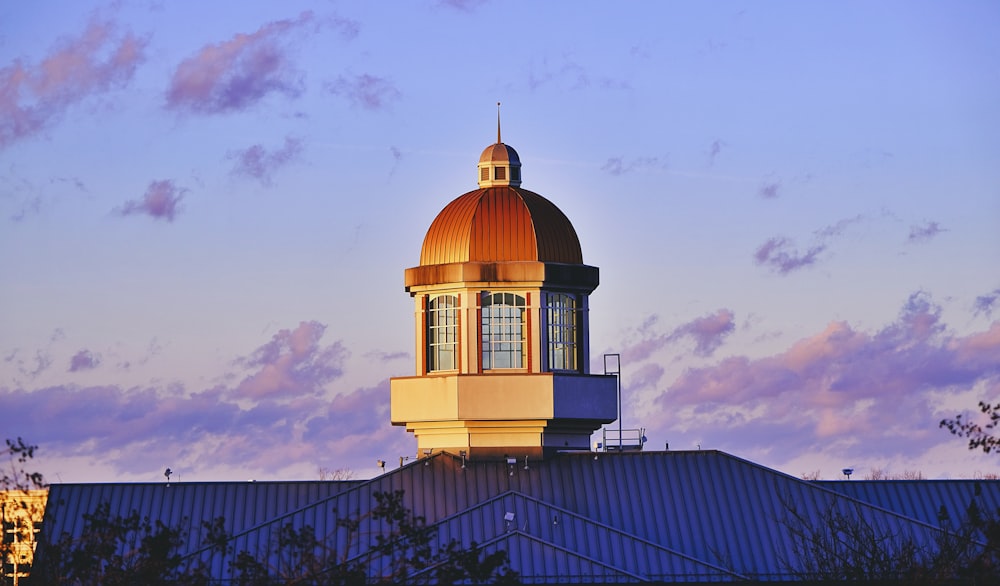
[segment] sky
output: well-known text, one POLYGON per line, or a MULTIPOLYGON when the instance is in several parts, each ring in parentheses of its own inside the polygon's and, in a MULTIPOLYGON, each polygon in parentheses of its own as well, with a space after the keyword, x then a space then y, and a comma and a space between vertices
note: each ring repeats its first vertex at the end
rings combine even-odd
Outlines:
POLYGON ((348 470, 360 479, 417 452, 414 438, 389 422, 389 377, 414 375, 413 304, 403 287, 403 269, 417 265, 423 236, 437 213, 451 200, 475 188, 478 154, 496 139, 496 102, 502 102, 502 139, 521 154, 523 187, 548 197, 574 222, 587 264, 600 268, 601 284, 590 298, 591 365, 602 373, 604 353, 620 354, 624 429, 644 428, 648 449, 718 449, 796 476, 919 472, 929 478, 967 478, 1000 472, 998 455, 973 453, 938 422, 1000 395, 1000 3, 983 2, 511 2, 464 0, 396 2, 76 2, 0 3, 0 435, 38 444, 34 466, 53 482, 160 481, 169 466, 174 481, 316 479, 323 471, 348 470))

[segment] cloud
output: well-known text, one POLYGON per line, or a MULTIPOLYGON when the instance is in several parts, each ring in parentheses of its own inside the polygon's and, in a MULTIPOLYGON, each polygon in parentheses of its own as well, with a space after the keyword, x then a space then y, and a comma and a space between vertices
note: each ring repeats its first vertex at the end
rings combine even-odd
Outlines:
POLYGON ((266 186, 271 186, 274 172, 298 158, 302 151, 302 143, 300 139, 286 137, 283 146, 276 150, 269 151, 259 144, 240 150, 230 152, 226 158, 236 161, 231 171, 232 175, 240 175, 256 179, 266 186))
POLYGON ((626 363, 636 363, 649 358, 658 350, 672 343, 684 340, 693 340, 695 344, 693 354, 704 357, 711 356, 722 344, 729 335, 735 331, 734 313, 728 309, 719 309, 715 313, 696 318, 680 325, 665 333, 656 333, 656 326, 659 320, 655 315, 648 317, 638 329, 638 339, 627 343, 619 352, 626 363))
POLYGON ((659 169, 666 169, 668 166, 668 157, 637 157, 627 162, 621 157, 610 157, 600 169, 612 175, 619 176, 636 170, 659 169))
POLYGON ((324 385, 343 375, 343 363, 349 354, 340 342, 321 347, 320 342, 326 327, 318 322, 301 322, 294 330, 284 329, 275 334, 270 341, 256 350, 248 357, 238 360, 239 365, 256 370, 245 377, 234 390, 236 396, 248 398, 285 397, 322 394, 324 385))
POLYGON ((999 288, 985 295, 979 296, 975 299, 973 308, 974 310, 974 315, 984 315, 990 318, 995 305, 1000 298, 1000 288, 999 288))
POLYGON ((860 331, 843 322, 832 322, 822 331, 802 339, 776 355, 754 359, 744 356, 730 356, 711 366, 688 369, 654 400, 665 414, 687 413, 684 426, 694 428, 711 423, 715 435, 732 448, 751 437, 765 446, 769 435, 799 438, 779 445, 788 459, 834 447, 842 452, 846 461, 872 454, 918 454, 949 438, 939 436, 937 396, 978 389, 986 397, 1000 397, 1000 322, 995 322, 985 331, 964 336, 952 335, 941 321, 941 308, 920 291, 909 298, 895 321, 874 332, 860 331))
POLYGON ((711 356, 723 342, 725 338, 735 330, 734 316, 733 312, 727 309, 720 309, 714 314, 695 319, 677 328, 667 337, 672 340, 689 337, 695 341, 695 354, 701 356, 711 356))
POLYGON ((765 242, 754 252, 754 258, 757 264, 765 266, 782 275, 813 265, 817 261, 819 254, 826 250, 826 245, 816 245, 803 252, 791 249, 791 242, 783 237, 772 237, 765 242))
POLYGON ((914 243, 917 242, 925 242, 932 239, 940 233, 945 231, 947 231, 936 222, 932 222, 928 221, 923 225, 915 225, 911 226, 908 238, 908 242, 914 243))
POLYGON ((814 234, 821 239, 826 239, 840 236, 845 232, 848 227, 860 222, 865 218, 859 213, 858 215, 840 220, 831 225, 825 227, 815 231, 814 234))
MULTIPOLYGON (((326 387, 340 377, 347 352, 341 341, 322 343, 326 326, 312 320, 280 331, 246 357, 238 359, 235 364, 248 372, 236 378, 237 383, 190 390, 179 384, 125 388, 117 385, 58 385, 32 389, 0 387, 0 401, 8 418, 7 432, 28 437, 43 448, 43 458, 82 458, 101 466, 109 466, 119 474, 136 474, 158 479, 166 465, 190 478, 219 479, 219 470, 237 470, 240 477, 282 477, 285 470, 314 471, 319 463, 340 467, 373 466, 376 457, 387 458, 412 451, 412 438, 401 428, 389 425, 389 396, 387 379, 374 386, 335 391, 326 387)), ((85 350, 76 353, 82 360, 96 363, 97 358, 85 350)), ((15 352, 3 360, 16 361, 15 352)))
POLYGON ((70 360, 69 372, 77 372, 85 370, 90 370, 96 368, 101 362, 100 357, 85 349, 80 349, 70 360))
POLYGON ((115 23, 91 21, 79 37, 63 38, 37 66, 17 60, 0 69, 0 150, 16 141, 37 133, 57 122, 70 107, 93 95, 106 92, 115 87, 123 87, 131 80, 139 64, 143 62, 147 41, 129 33, 117 36, 115 23))
POLYGON ((761 186, 758 190, 758 196, 765 199, 773 199, 778 197, 781 186, 781 181, 768 181, 761 185, 761 186))
POLYGON ((454 10, 460 12, 469 13, 473 12, 486 4, 486 0, 439 0, 440 5, 454 10))
POLYGON ((387 79, 366 74, 349 77, 340 76, 336 81, 326 84, 326 89, 332 94, 345 97, 355 106, 370 110, 382 110, 402 96, 401 92, 387 79))
POLYGON ((120 208, 115 211, 122 216, 141 214, 147 215, 157 220, 162 219, 172 223, 178 210, 178 204, 187 190, 175 186, 172 180, 152 181, 141 199, 128 201, 120 208))
POLYGON ((719 139, 715 139, 711 144, 709 148, 709 164, 713 166, 717 157, 721 152, 723 147, 727 146, 725 142, 719 139))
POLYGON ((251 34, 238 34, 223 43, 206 45, 178 65, 171 79, 166 98, 166 106, 178 112, 200 114, 217 114, 241 111, 253 106, 271 94, 281 94, 294 98, 301 94, 301 75, 291 62, 281 41, 313 20, 312 12, 304 12, 297 19, 276 21, 264 25, 251 34))

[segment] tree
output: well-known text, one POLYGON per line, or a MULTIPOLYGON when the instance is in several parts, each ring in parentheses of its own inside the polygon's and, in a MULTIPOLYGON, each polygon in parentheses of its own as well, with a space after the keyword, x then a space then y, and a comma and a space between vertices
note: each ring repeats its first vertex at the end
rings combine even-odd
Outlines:
POLYGON ((436 545, 437 529, 426 524, 424 517, 415 515, 403 505, 403 490, 374 493, 375 506, 365 515, 338 519, 337 527, 346 531, 346 546, 332 547, 329 540, 318 537, 313 527, 287 524, 282 527, 271 549, 258 556, 246 551, 239 552, 231 565, 234 582, 242 586, 260 586, 276 584, 319 584, 328 585, 378 583, 382 584, 413 583, 453 584, 459 582, 476 584, 495 583, 516 583, 519 575, 509 569, 507 554, 503 550, 484 555, 474 541, 467 549, 454 540, 440 547, 436 545), (360 554, 350 555, 361 536, 361 528, 365 519, 376 521, 386 529, 374 535, 371 548, 360 548, 360 554))
POLYGON ((92 514, 84 515, 85 527, 79 539, 65 534, 53 544, 47 544, 34 576, 38 583, 58 585, 181 584, 199 585, 213 583, 219 576, 212 576, 203 560, 215 554, 228 559, 229 582, 243 586, 419 583, 433 584, 516 582, 519 575, 509 569, 506 551, 484 552, 474 542, 467 548, 455 541, 438 544, 436 527, 427 525, 423 517, 414 515, 403 503, 403 491, 373 493, 374 505, 366 514, 338 518, 337 528, 346 532, 347 539, 338 546, 332 536, 320 536, 312 526, 282 525, 272 543, 258 551, 233 551, 234 536, 225 533, 223 518, 201 523, 199 541, 207 545, 198 551, 185 553, 182 548, 189 540, 190 520, 185 519, 173 528, 133 512, 125 516, 112 515, 108 503, 102 503, 92 514), (372 535, 362 533, 363 521, 369 519, 384 529, 372 535), (367 547, 353 547, 363 537, 369 540, 367 547))
POLYGON ((942 506, 938 516, 940 528, 925 536, 897 531, 875 524, 867 517, 859 504, 841 499, 834 500, 817 518, 811 518, 796 509, 793 499, 783 499, 787 515, 780 521, 790 538, 792 553, 784 562, 790 573, 803 580, 818 583, 854 581, 916 585, 992 584, 1000 573, 1000 526, 993 515, 984 514, 974 498, 957 524, 953 525, 950 513, 942 506))
POLYGON ((1000 449, 1000 437, 994 435, 994 431, 1000 422, 1000 403, 992 404, 980 401, 978 405, 981 412, 989 421, 981 425, 968 419, 964 419, 962 414, 957 415, 952 419, 942 419, 938 427, 946 428, 956 436, 969 438, 968 448, 973 451, 981 449, 985 454, 1000 449))
POLYGON ((189 564, 182 556, 182 547, 187 536, 184 527, 189 524, 184 520, 175 527, 168 527, 159 520, 153 521, 133 511, 126 516, 112 515, 108 503, 100 503, 93 513, 84 515, 84 529, 79 539, 64 533, 54 544, 45 544, 44 555, 32 576, 33 582, 46 584, 101 585, 124 585, 209 584, 210 578, 206 569, 198 564, 189 564))

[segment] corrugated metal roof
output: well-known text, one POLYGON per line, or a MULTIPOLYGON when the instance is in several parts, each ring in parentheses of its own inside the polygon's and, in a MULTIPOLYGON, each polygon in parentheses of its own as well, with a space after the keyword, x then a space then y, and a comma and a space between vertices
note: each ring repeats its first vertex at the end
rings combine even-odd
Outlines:
MULTIPOLYGON (((819 525, 831 511, 862 520, 875 529, 920 543, 932 542, 936 534, 936 512, 943 503, 949 510, 977 491, 974 481, 935 482, 825 483, 805 481, 717 451, 565 454, 547 460, 512 466, 499 462, 468 462, 466 467, 450 455, 438 454, 362 483, 222 483, 159 485, 53 485, 44 532, 49 536, 82 531, 82 515, 104 499, 124 515, 132 509, 176 525, 186 516, 197 521, 223 516, 233 537, 233 551, 265 552, 283 526, 312 527, 337 551, 361 557, 384 526, 362 514, 372 508, 374 492, 404 490, 403 504, 438 528, 442 544, 453 538, 507 550, 512 564, 526 582, 601 581, 683 580, 690 581, 726 581, 765 577, 783 579, 793 577, 797 554, 790 524, 797 518, 819 525), (358 537, 337 526, 337 519, 352 516, 364 518, 358 537), (506 512, 515 514, 512 523, 505 520, 506 512)), ((192 537, 188 551, 212 566, 220 580, 226 577, 230 559, 206 550, 192 537)), ((1000 481, 977 481, 979 498, 990 508, 1000 499, 1000 481)))
POLYGON ((515 187, 505 186, 478 189, 459 196, 445 207, 432 222, 423 242, 420 266, 467 262, 491 262, 532 261, 582 264, 582 253, 578 237, 568 218, 552 203, 537 193, 515 187))

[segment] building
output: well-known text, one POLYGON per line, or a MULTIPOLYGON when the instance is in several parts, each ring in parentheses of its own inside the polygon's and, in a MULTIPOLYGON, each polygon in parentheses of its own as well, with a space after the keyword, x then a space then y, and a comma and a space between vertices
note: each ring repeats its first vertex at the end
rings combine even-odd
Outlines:
MULTIPOLYGON (((522 188, 521 161, 516 151, 501 141, 498 121, 497 142, 484 149, 476 170, 478 188, 454 199, 432 221, 422 246, 419 265, 405 271, 405 287, 414 300, 415 375, 391 380, 391 424, 407 426, 417 440, 415 461, 366 481, 324 482, 72 484, 52 485, 39 552, 39 567, 62 535, 71 542, 87 534, 87 518, 97 512, 123 517, 133 514, 185 529, 180 555, 186 564, 203 567, 218 582, 231 581, 241 552, 261 561, 275 577, 305 562, 275 549, 290 533, 322 544, 311 548, 347 561, 362 561, 369 581, 391 576, 400 559, 378 548, 388 523, 376 514, 380 495, 398 493, 404 506, 434 528, 433 550, 452 541, 488 553, 503 551, 524 583, 723 582, 820 581, 851 576, 869 557, 882 559, 891 573, 892 562, 958 540, 972 555, 986 547, 988 537, 967 522, 972 515, 1000 510, 1000 481, 805 481, 719 451, 590 450, 591 433, 617 418, 616 378, 589 372, 588 297, 600 283, 598 269, 584 264, 579 240, 567 216, 542 196, 522 188), (224 548, 213 547, 200 525, 216 519, 227 538, 224 548)), ((433 565, 405 576, 417 583, 433 574, 433 565)))
POLYGON ((0 539, 0 560, 2 567, 0 582, 16 586, 30 574, 34 556, 36 537, 41 530, 47 497, 47 489, 13 489, 0 492, 0 522, 2 522, 2 539, 0 539))

